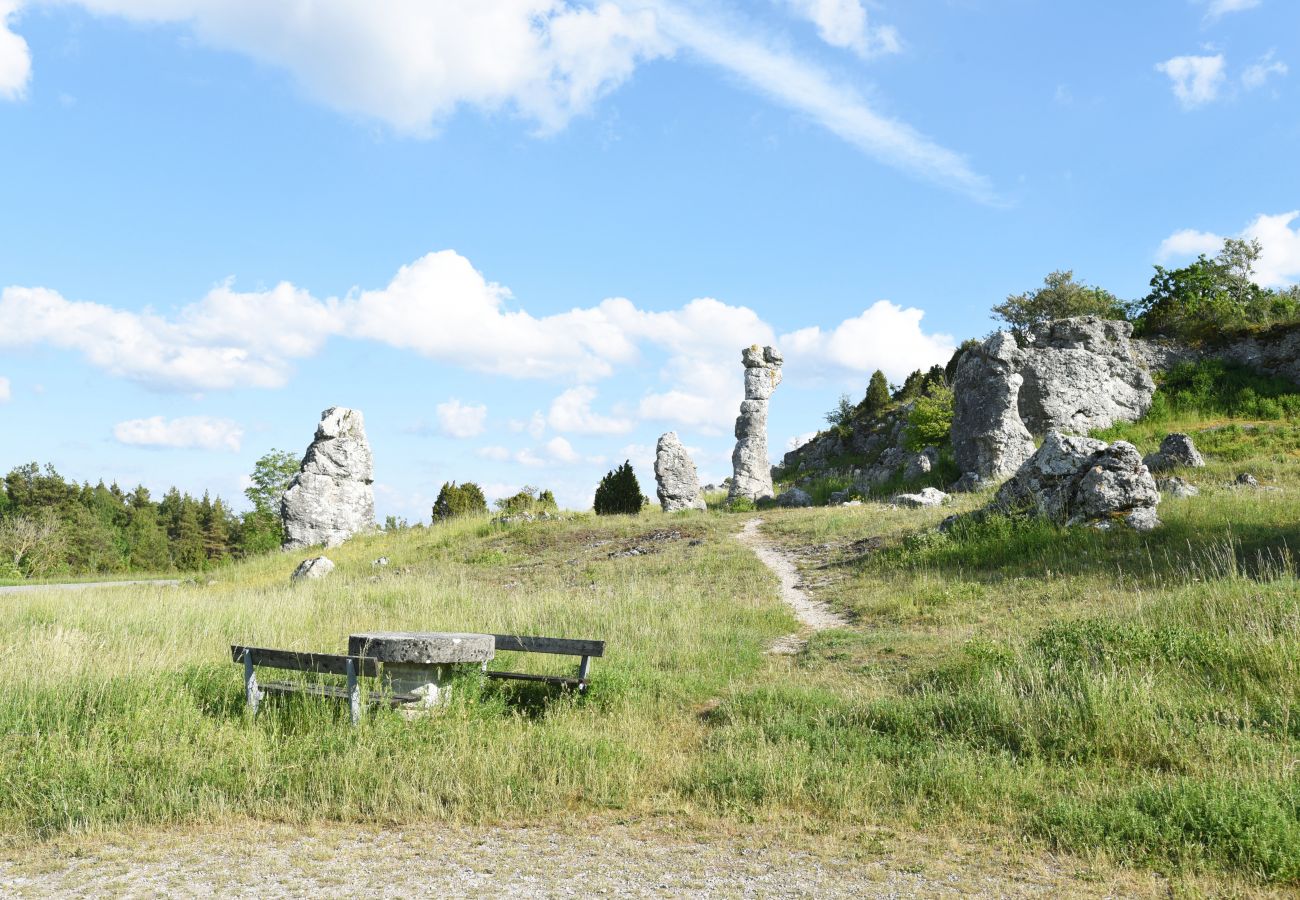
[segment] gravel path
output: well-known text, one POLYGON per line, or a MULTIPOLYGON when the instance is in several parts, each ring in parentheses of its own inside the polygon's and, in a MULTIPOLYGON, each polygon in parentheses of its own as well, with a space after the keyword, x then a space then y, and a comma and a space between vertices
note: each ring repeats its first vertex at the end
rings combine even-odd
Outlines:
POLYGON ((97 897, 460 897, 551 898, 595 896, 642 897, 905 898, 1115 896, 1112 888, 1079 879, 1065 864, 1049 858, 1011 861, 985 849, 934 848, 922 861, 905 862, 886 853, 829 855, 774 847, 755 835, 734 835, 703 840, 684 835, 636 832, 622 826, 596 824, 575 830, 466 827, 433 824, 395 831, 336 825, 303 828, 253 823, 224 830, 123 835, 97 845, 79 846, 69 840, 0 858, 0 894, 6 898, 97 897))
POLYGON ((0 594, 6 594, 61 590, 80 590, 105 587, 128 586, 178 586, 181 581, 173 579, 154 579, 150 580, 136 580, 89 582, 54 584, 43 584, 8 586, 0 586, 0 594))
MULTIPOLYGON (((797 568, 791 558, 767 541, 759 530, 764 521, 760 517, 748 521, 736 537, 753 551, 762 563, 778 576, 782 599, 792 607, 796 616, 808 632, 849 626, 848 620, 824 603, 812 599, 799 586, 800 581, 797 568)), ((778 639, 771 648, 771 653, 796 654, 806 641, 802 634, 791 634, 778 639)))

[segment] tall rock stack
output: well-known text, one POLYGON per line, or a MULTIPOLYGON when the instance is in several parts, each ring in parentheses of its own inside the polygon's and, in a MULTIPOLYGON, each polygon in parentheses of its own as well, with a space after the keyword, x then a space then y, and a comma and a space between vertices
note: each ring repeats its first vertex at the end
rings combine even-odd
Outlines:
POLYGON ((1017 370, 1023 364, 1023 355, 1011 333, 998 332, 979 346, 963 354, 958 364, 954 387, 954 411, 951 433, 954 457, 959 469, 983 480, 1012 474, 1036 451, 1032 436, 1019 415, 1019 396, 1024 380, 1017 370))
POLYGON ((745 395, 735 427, 737 442, 733 455, 733 477, 728 499, 733 501, 742 497, 755 501, 772 497, 774 492, 767 446, 767 424, 769 399, 781 380, 782 355, 774 348, 754 345, 742 351, 742 361, 745 368, 745 395))
POLYGON ((668 432, 660 437, 657 444, 654 468, 657 484, 657 494, 663 510, 669 512, 691 509, 706 510, 706 504, 701 494, 696 468, 675 432, 668 432))
POLYGON ((360 411, 333 406, 323 412, 314 439, 307 450, 300 471, 291 482, 281 500, 281 516, 285 532, 284 549, 297 549, 314 545, 337 546, 353 535, 374 529, 375 523, 372 454, 365 434, 363 417, 360 411))

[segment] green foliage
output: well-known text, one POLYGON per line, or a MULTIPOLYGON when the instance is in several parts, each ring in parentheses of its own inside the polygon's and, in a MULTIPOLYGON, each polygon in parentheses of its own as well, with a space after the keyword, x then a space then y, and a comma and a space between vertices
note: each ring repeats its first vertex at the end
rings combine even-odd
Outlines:
POLYGON ((487 511, 486 499, 480 487, 474 482, 466 482, 459 485, 453 481, 443 484, 432 510, 432 518, 435 523, 462 516, 485 515, 487 511))
POLYGON ((255 510, 274 513, 278 516, 281 498, 293 478, 301 470, 301 463, 298 457, 284 451, 272 449, 256 461, 250 477, 251 484, 244 492, 246 497, 253 506, 255 510))
POLYGON ((645 502, 639 484, 629 461, 625 461, 623 464, 605 475, 596 490, 594 501, 594 510, 599 515, 623 514, 636 515, 640 513, 645 502))
POLYGON ((891 399, 890 387, 887 379, 881 370, 876 370, 871 376, 863 404, 864 411, 870 415, 875 415, 885 410, 890 405, 891 399))
POLYGON ((946 384, 951 385, 955 382, 956 373, 961 357, 967 352, 980 346, 981 342, 973 337, 963 341, 953 353, 943 370, 946 384))
POLYGON ((909 451, 918 452, 928 446, 943 447, 949 443, 953 415, 954 397, 952 390, 945 385, 936 385, 927 393, 917 397, 907 417, 907 423, 904 435, 904 445, 909 451))
POLYGON ((516 494, 506 497, 497 499, 494 504, 500 512, 507 515, 550 513, 556 512, 558 508, 552 492, 548 490, 539 490, 536 486, 525 485, 516 494))
POLYGON ((1226 333, 1296 321, 1300 316, 1300 294, 1294 291, 1279 292, 1263 288, 1252 281, 1254 266, 1260 254, 1259 242, 1227 239, 1220 253, 1211 259, 1202 254, 1190 265, 1172 271, 1156 265, 1147 295, 1134 303, 1132 309, 1139 334, 1172 336, 1191 341, 1212 341, 1222 338, 1226 333))
POLYGON ((1028 292, 1008 296, 1005 302, 992 308, 993 318, 1000 320, 1014 329, 1023 330, 1033 325, 1061 318, 1089 315, 1110 319, 1122 319, 1126 317, 1125 307, 1117 297, 1105 289, 1075 281, 1072 271, 1052 271, 1045 278, 1042 286, 1028 292))

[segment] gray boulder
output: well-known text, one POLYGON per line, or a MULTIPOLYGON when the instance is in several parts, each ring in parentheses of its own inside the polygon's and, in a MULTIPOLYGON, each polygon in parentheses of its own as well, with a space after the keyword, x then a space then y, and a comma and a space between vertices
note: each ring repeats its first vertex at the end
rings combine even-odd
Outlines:
POLYGON ((323 578, 335 569, 333 561, 326 557, 321 556, 307 559, 300 563, 291 576, 291 580, 312 579, 323 578))
POLYGON ((910 482, 919 479, 933 470, 939 459, 939 450, 934 447, 927 447, 908 459, 903 470, 903 478, 910 482))
POLYGON ((927 487, 918 492, 899 494, 893 497, 890 502, 894 505, 912 508, 919 508, 936 507, 951 501, 950 495, 933 487, 927 487))
POLYGON ((657 485, 657 493, 662 509, 666 512, 694 509, 703 511, 707 508, 701 492, 696 468, 675 432, 668 432, 660 437, 657 444, 654 468, 657 485))
POLYGON ((811 495, 799 488, 795 487, 788 490, 777 496, 776 501, 777 505, 784 507, 809 507, 813 505, 813 500, 811 495))
POLYGON ((1019 393, 1024 380, 1017 372, 1024 361, 1012 335, 1000 331, 960 357, 954 381, 954 410, 951 438, 955 460, 962 472, 973 473, 981 478, 993 478, 1015 472, 1034 452, 1033 438, 1019 416, 1019 393))
POLYGON ((1234 483, 1238 486, 1256 488, 1260 486, 1256 477, 1249 473, 1241 473, 1236 478, 1234 483))
POLYGON ((949 486, 949 491, 953 493, 965 493, 976 492, 986 485, 986 481, 974 472, 966 472, 955 482, 949 486))
POLYGON ((1161 495, 1135 446, 1120 440, 1110 445, 1091 438, 1068 436, 1052 430, 1038 450, 997 492, 991 508, 1008 513, 1027 513, 1043 517, 1062 525, 1105 523, 1118 519, 1139 530, 1149 530, 1160 523, 1154 512, 1161 495))
POLYGON ((1176 498, 1185 498, 1198 496, 1200 492, 1196 486, 1177 476, 1157 480, 1157 486, 1160 491, 1176 498))
POLYGON ((734 474, 729 489, 729 502, 742 497, 755 501, 772 497, 774 492, 767 446, 768 401, 782 379, 781 368, 783 361, 781 354, 773 347, 760 348, 756 345, 741 351, 744 370, 745 395, 735 427, 737 443, 732 456, 734 474))
POLYGON ((373 463, 361 412, 333 406, 323 412, 313 440, 306 452, 301 467, 282 497, 280 510, 285 534, 283 549, 297 549, 315 545, 336 546, 356 534, 373 530, 375 519, 373 489, 373 463))
POLYGON ((1155 389, 1144 354, 1133 344, 1131 323, 1084 316, 1052 321, 1033 326, 1026 333, 1019 371, 1025 380, 1019 395, 1019 413, 1028 430, 1038 435, 1054 430, 1078 434, 1138 419, 1149 409, 1155 389))
POLYGON ((1164 438, 1157 453, 1149 454, 1143 460, 1151 471, 1164 471, 1181 467, 1203 467, 1206 463, 1189 436, 1183 433, 1171 433, 1164 438))

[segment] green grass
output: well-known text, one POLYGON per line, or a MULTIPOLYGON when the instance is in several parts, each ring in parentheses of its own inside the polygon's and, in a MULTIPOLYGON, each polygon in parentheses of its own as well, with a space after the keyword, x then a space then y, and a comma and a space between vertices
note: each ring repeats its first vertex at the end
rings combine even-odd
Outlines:
MULTIPOLYGON (((12 844, 128 825, 175 826, 248 817, 279 821, 539 823, 581 818, 674 820, 712 829, 764 825, 819 835, 885 826, 1075 853, 1101 862, 1164 871, 1179 885, 1208 877, 1209 890, 1300 886, 1300 588, 1294 552, 1300 545, 1300 463, 1277 429, 1189 414, 1125 428, 1150 450, 1173 422, 1195 431, 1210 465, 1186 474, 1203 495, 1160 504, 1164 527, 1144 536, 991 518, 940 536, 932 527, 949 512, 979 506, 988 496, 963 495, 945 509, 846 508, 763 511, 765 533, 800 554, 811 590, 852 617, 852 627, 818 633, 796 658, 765 655, 768 643, 797 626, 776 595, 774 579, 732 535, 752 513, 617 516, 500 527, 479 519, 358 539, 330 554, 340 567, 324 582, 288 584, 299 555, 265 557, 214 572, 215 584, 0 597, 0 830, 12 844), (231 642, 340 653, 350 632, 380 629, 501 631, 606 639, 609 656, 596 662, 592 694, 577 699, 495 681, 435 719, 413 722, 382 712, 352 730, 341 708, 315 701, 269 702, 256 722, 244 712, 240 671, 227 658, 231 642), (1251 470, 1273 491, 1244 491, 1227 485, 1237 471, 1251 470)), ((502 665, 554 671, 562 659, 503 654, 502 665)))

